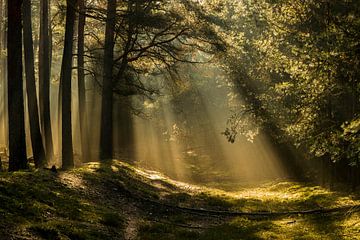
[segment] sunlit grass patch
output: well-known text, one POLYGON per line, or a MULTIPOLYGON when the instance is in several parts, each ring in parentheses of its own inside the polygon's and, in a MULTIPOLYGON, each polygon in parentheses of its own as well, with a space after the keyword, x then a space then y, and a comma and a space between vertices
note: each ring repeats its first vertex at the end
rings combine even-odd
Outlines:
MULTIPOLYGON (((72 171, 55 174, 48 171, 22 172, 1 174, 0 179, 0 214, 1 212, 0 226, 8 226, 8 230, 13 233, 28 231, 44 239, 62 239, 62 235, 67 236, 71 239, 100 239, 106 235, 109 239, 108 228, 118 228, 122 229, 123 218, 119 213, 107 214, 112 205, 109 201, 105 202, 101 202, 106 196, 102 196, 94 190, 95 185, 89 184, 84 178, 83 182, 84 173, 92 170, 87 168, 72 170, 72 171)), ((93 177, 100 182, 105 180, 95 176, 93 177)))
POLYGON ((176 223, 172 225, 168 223, 154 223, 156 224, 147 223, 140 228, 141 239, 153 240, 158 239, 189 239, 183 237, 185 232, 194 239, 203 240, 232 239, 277 239, 281 240, 294 239, 312 240, 325 239, 359 239, 360 228, 356 226, 359 217, 356 213, 355 215, 346 217, 342 215, 330 216, 320 215, 287 217, 279 219, 251 219, 244 217, 238 217, 226 223, 216 226, 199 230, 194 230, 190 228, 176 226, 176 223))
POLYGON ((257 217, 251 216, 234 218, 215 216, 202 216, 188 212, 183 212, 170 206, 204 209, 221 211, 272 212, 317 209, 359 204, 356 196, 350 196, 340 192, 333 191, 308 183, 281 181, 262 184, 258 186, 234 187, 232 191, 227 191, 217 188, 205 187, 172 180, 157 172, 140 169, 115 160, 98 163, 89 163, 80 168, 55 174, 48 171, 22 172, 12 174, 6 173, 0 175, 0 226, 8 226, 11 232, 27 232, 44 239, 123 239, 124 230, 131 215, 122 211, 123 204, 129 204, 130 209, 135 207, 131 204, 135 201, 140 220, 139 239, 175 239, 198 239, 202 240, 213 239, 355 239, 360 234, 359 213, 353 212, 342 212, 331 214, 297 215, 289 215, 273 217, 257 217))
POLYGON ((271 212, 282 211, 296 211, 335 207, 360 204, 360 202, 356 197, 350 196, 345 193, 330 191, 321 187, 307 183, 289 182, 279 182, 270 184, 268 183, 258 187, 250 187, 235 191, 228 191, 212 188, 202 188, 202 190, 193 193, 191 205, 204 204, 210 206, 221 206, 230 209, 240 211, 267 211, 271 212))

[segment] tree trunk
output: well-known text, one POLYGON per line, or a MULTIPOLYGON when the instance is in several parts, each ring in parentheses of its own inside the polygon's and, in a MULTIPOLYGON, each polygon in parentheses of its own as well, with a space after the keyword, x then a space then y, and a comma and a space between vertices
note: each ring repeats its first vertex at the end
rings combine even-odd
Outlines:
POLYGON ((100 160, 108 159, 112 158, 113 152, 113 95, 112 91, 113 85, 112 81, 113 75, 113 67, 114 33, 115 26, 116 8, 116 0, 107 0, 107 16, 106 23, 105 42, 105 46, 103 68, 103 76, 102 97, 101 120, 100 147, 100 160))
POLYGON ((23 4, 23 8, 24 40, 23 38, 24 44, 25 70, 26 74, 26 88, 27 92, 28 102, 30 129, 31 140, 34 160, 36 167, 42 167, 45 162, 45 153, 41 134, 40 130, 37 100, 36 93, 35 75, 34 68, 34 57, 33 46, 31 16, 31 0, 24 0, 23 4))
POLYGON ((61 82, 62 116, 62 152, 63 168, 68 169, 74 167, 73 155, 72 136, 71 111, 71 88, 73 49, 73 45, 74 27, 76 15, 76 8, 77 0, 67 0, 65 35, 64 48, 62 61, 61 74, 61 82))
POLYGON ((84 33, 86 17, 85 14, 86 10, 85 5, 85 0, 79 0, 79 10, 78 33, 78 51, 77 56, 78 70, 77 68, 78 76, 78 87, 79 107, 80 129, 81 140, 82 158, 83 161, 89 161, 89 150, 88 131, 86 113, 87 113, 86 100, 85 83, 84 60, 84 33))
POLYGON ((12 0, 8 2, 8 37, 7 35, 8 43, 8 107, 9 115, 8 119, 9 123, 9 171, 14 171, 28 168, 26 152, 24 116, 23 81, 22 78, 22 11, 22 0, 12 0))
MULTIPOLYGON (((5 87, 6 77, 4 76, 4 72, 5 68, 3 59, 4 59, 3 49, 4 45, 3 41, 4 31, 5 30, 4 25, 4 7, 3 0, 0 0, 0 91, 5 94, 5 87)), ((3 100, 3 95, 1 95, 0 108, 0 112, 4 120, 4 114, 6 110, 5 103, 4 98, 3 100)), ((4 121, 3 121, 1 126, 0 127, 1 134, 0 137, 5 139, 6 137, 6 133, 4 121)))
POLYGON ((42 125, 42 131, 44 135, 44 139, 47 159, 52 161, 53 155, 53 145, 51 124, 50 111, 50 52, 49 41, 50 43, 49 34, 49 4, 48 0, 41 0, 40 3, 40 23, 39 56, 39 92, 40 118, 42 125))
POLYGON ((359 166, 357 165, 355 166, 350 167, 351 171, 351 188, 353 192, 355 192, 357 187, 359 183, 359 166))
POLYGON ((7 135, 8 129, 8 122, 6 119, 8 118, 7 103, 8 105, 7 92, 7 63, 6 54, 3 54, 6 52, 7 44, 7 30, 6 21, 5 19, 7 15, 7 1, 5 0, 1 0, 1 7, 0 11, 2 16, 1 17, 1 25, 0 30, 1 34, 0 35, 1 37, 0 41, 1 45, 0 50, 1 54, 0 55, 0 68, 1 72, 0 79, 2 79, 2 92, 1 97, 2 105, 3 127, 2 125, 3 130, 3 134, 5 146, 8 147, 8 139, 7 135))
MULTIPOLYGON (((52 64, 52 63, 53 53, 52 55, 53 47, 53 43, 52 39, 53 35, 52 22, 50 21, 48 25, 49 37, 49 75, 51 80, 52 64)), ((49 13, 48 19, 52 20, 51 19, 51 0, 48 0, 48 15, 49 13)))

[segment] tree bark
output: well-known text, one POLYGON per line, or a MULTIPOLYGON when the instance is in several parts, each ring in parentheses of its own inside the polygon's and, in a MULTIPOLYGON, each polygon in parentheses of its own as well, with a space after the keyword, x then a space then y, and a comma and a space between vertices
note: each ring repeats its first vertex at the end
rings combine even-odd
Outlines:
POLYGON ((1 53, 0 64, 1 73, 0 77, 2 80, 2 92, 1 96, 2 104, 3 124, 2 126, 3 130, 3 134, 5 146, 7 149, 8 145, 8 139, 7 135, 8 129, 8 123, 6 119, 8 118, 7 103, 8 105, 7 92, 7 61, 5 51, 6 53, 7 43, 7 30, 6 21, 5 19, 7 15, 7 1, 5 0, 1 0, 1 10, 0 8, 1 16, 1 25, 0 29, 1 35, 0 33, 1 38, 0 41, 1 45, 0 49, 1 53))
POLYGON ((23 84, 22 73, 22 8, 22 0, 12 0, 8 2, 8 34, 7 38, 8 48, 8 108, 9 114, 8 118, 9 126, 9 171, 14 171, 28 168, 26 153, 24 113, 23 84))
POLYGON ((75 24, 77 0, 67 0, 65 33, 65 37, 63 54, 61 72, 61 88, 62 110, 62 152, 63 168, 66 169, 73 168, 74 166, 73 156, 72 135, 71 112, 71 88, 73 49, 74 23, 75 24))
POLYGON ((116 0, 107 0, 107 17, 106 22, 105 43, 103 73, 102 99, 101 120, 100 147, 100 159, 104 160, 112 158, 113 154, 113 92, 113 68, 114 34, 115 25, 116 9, 116 0))
POLYGON ((53 51, 53 40, 52 42, 53 32, 51 18, 51 0, 48 0, 48 19, 50 19, 48 26, 49 36, 49 74, 51 80, 52 67, 53 51))
POLYGON ((53 156, 53 144, 51 123, 50 110, 50 48, 49 41, 50 43, 49 34, 49 0, 40 0, 40 28, 39 51, 39 93, 40 117, 44 138, 46 153, 48 160, 52 160, 53 156))
POLYGON ((23 5, 23 18, 24 30, 23 28, 24 36, 23 40, 24 42, 25 72, 26 74, 26 87, 27 93, 29 114, 30 130, 30 134, 35 167, 42 167, 45 163, 45 154, 42 137, 40 130, 39 119, 39 115, 36 92, 36 88, 34 66, 34 55, 33 48, 32 29, 31 4, 31 0, 24 0, 23 5))
POLYGON ((86 100, 85 83, 84 60, 84 34, 86 18, 85 14, 86 10, 85 5, 85 0, 79 0, 79 9, 78 32, 78 48, 77 59, 78 67, 77 71, 78 75, 78 95, 79 107, 80 129, 81 140, 82 160, 85 161, 89 161, 89 151, 88 130, 86 114, 87 112, 86 100))
MULTIPOLYGON (((3 39, 5 27, 4 29, 4 7, 3 0, 0 0, 0 82, 0 87, 1 92, 5 94, 5 84, 6 78, 4 75, 5 66, 4 65, 4 56, 3 51, 4 43, 3 39)), ((0 112, 3 117, 5 112, 6 111, 5 102, 3 98, 6 96, 1 95, 0 108, 0 112)), ((1 126, 0 127, 1 131, 1 135, 0 137, 4 137, 4 140, 6 137, 4 136, 6 136, 5 131, 6 133, 5 126, 4 121, 3 121, 1 126)))

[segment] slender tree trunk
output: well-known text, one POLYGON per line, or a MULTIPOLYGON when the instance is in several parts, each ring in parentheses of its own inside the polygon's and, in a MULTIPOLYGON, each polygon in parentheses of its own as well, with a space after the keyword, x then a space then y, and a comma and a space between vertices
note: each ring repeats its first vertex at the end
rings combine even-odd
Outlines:
POLYGON ((52 55, 53 48, 53 44, 52 39, 53 33, 51 17, 51 0, 48 0, 48 16, 49 22, 48 26, 49 32, 49 75, 51 80, 52 67, 52 63, 53 53, 52 55))
POLYGON ((53 158, 53 146, 52 133, 50 113, 50 52, 49 41, 50 43, 49 34, 49 4, 48 0, 41 0, 40 3, 41 4, 40 9, 40 23, 39 56, 39 92, 40 118, 42 125, 42 131, 44 134, 44 139, 47 159, 50 160, 53 158))
POLYGON ((357 187, 359 183, 359 166, 357 165, 355 166, 353 166, 349 169, 351 169, 351 188, 353 192, 355 192, 357 187))
MULTIPOLYGON (((0 0, 0 50, 4 49, 3 48, 3 42, 4 26, 4 22, 3 20, 4 16, 3 11, 4 7, 3 4, 3 0, 0 0)), ((1 53, 0 51, 0 57, 2 60, 3 55, 2 51, 1 53)), ((0 64, 0 70, 2 74, 1 68, 3 67, 0 64)))
POLYGON ((23 38, 24 44, 25 70, 26 74, 26 86, 28 102, 30 128, 30 132, 33 154, 35 165, 36 167, 40 167, 44 165, 45 161, 45 154, 42 137, 41 135, 39 121, 39 116, 36 93, 35 75, 34 68, 34 57, 33 46, 32 31, 31 4, 31 0, 23 0, 23 8, 24 40, 23 38))
POLYGON ((7 46, 7 27, 5 18, 7 17, 7 1, 5 0, 1 0, 2 2, 2 7, 0 10, 2 15, 1 20, 1 33, 2 33, 0 41, 1 42, 1 46, 0 50, 2 54, 0 54, 1 56, 0 64, 1 66, 1 74, 3 91, 2 92, 1 99, 3 103, 3 127, 4 134, 3 136, 5 140, 5 146, 8 147, 8 138, 7 134, 8 130, 8 121, 5 119, 8 119, 8 114, 7 107, 6 107, 8 103, 7 94, 7 61, 6 54, 3 54, 6 52, 7 46))
MULTIPOLYGON (((5 85, 6 79, 4 75, 4 72, 5 68, 3 59, 4 59, 3 49, 4 45, 3 41, 4 31, 4 15, 3 10, 4 12, 4 7, 3 0, 0 0, 0 82, 0 90, 2 93, 5 92, 5 85)), ((4 114, 6 110, 5 103, 4 99, 1 98, 3 97, 1 94, 0 109, 0 113, 4 118, 4 114)), ((3 121, 1 126, 0 127, 1 131, 1 135, 0 137, 5 139, 6 133, 5 126, 4 122, 7 122, 3 121)))
POLYGON ((9 118, 8 116, 9 124, 9 171, 14 171, 28 168, 26 152, 24 116, 23 81, 22 78, 22 11, 22 0, 12 0, 8 2, 8 37, 7 35, 8 43, 8 102, 9 118))
POLYGON ((86 114, 87 112, 86 102, 85 83, 84 60, 84 33, 86 17, 85 16, 86 9, 84 0, 79 0, 79 10, 78 33, 78 51, 77 56, 78 70, 77 68, 78 76, 78 87, 79 107, 80 129, 81 138, 82 160, 85 161, 89 161, 89 150, 88 131, 86 114))
POLYGON ((113 95, 112 91, 113 85, 113 61, 114 39, 115 20, 116 14, 116 0, 107 0, 107 16, 106 23, 105 42, 105 46, 103 68, 104 73, 103 74, 102 98, 101 121, 100 146, 100 160, 108 159, 112 158, 113 154, 113 95))
POLYGON ((63 168, 68 169, 74 167, 73 155, 72 136, 71 111, 71 88, 73 49, 73 45, 74 27, 76 15, 76 8, 77 0, 67 0, 65 35, 64 48, 62 61, 61 74, 61 82, 62 116, 62 152, 63 168))

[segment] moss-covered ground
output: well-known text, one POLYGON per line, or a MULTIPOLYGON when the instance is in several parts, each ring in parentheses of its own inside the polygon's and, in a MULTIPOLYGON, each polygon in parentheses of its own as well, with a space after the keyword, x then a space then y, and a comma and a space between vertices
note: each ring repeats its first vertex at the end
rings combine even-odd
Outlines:
POLYGON ((283 181, 263 183, 255 187, 242 187, 234 183, 226 185, 212 184, 207 187, 192 185, 174 181, 158 173, 139 169, 115 160, 102 163, 90 163, 74 170, 55 173, 45 170, 10 173, 0 173, 0 239, 69 239, 73 240, 102 239, 128 239, 161 240, 212 239, 216 240, 247 239, 360 239, 360 229, 359 196, 341 191, 330 191, 314 184, 283 181), (206 212, 200 213, 185 210, 184 208, 193 208, 223 211, 264 212, 281 212, 328 208, 336 208, 343 206, 358 206, 349 210, 326 213, 273 216, 246 216, 234 217, 206 212))

